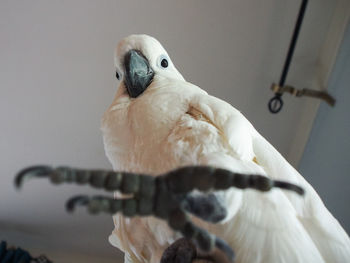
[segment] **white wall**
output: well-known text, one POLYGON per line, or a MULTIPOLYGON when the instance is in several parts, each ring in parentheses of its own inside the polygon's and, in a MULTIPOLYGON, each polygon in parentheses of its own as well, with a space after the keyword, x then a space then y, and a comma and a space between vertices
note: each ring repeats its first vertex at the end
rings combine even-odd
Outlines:
MULTIPOLYGON (((146 33, 154 36, 161 41, 186 79, 239 108, 268 139, 285 155, 290 151, 299 122, 299 117, 308 103, 316 103, 311 99, 296 99, 285 95, 285 107, 279 115, 271 115, 267 110, 267 102, 271 97, 270 84, 279 78, 299 6, 299 1, 282 0, 170 1, 157 0, 151 1, 82 0, 50 1, 41 0, 23 1, 1 0, 0 5, 0 176, 0 237, 27 248, 45 251, 59 251, 67 255, 72 251, 76 254, 91 254, 107 258, 120 258, 105 240, 112 229, 111 217, 87 217, 83 211, 71 216, 65 214, 63 205, 68 196, 89 190, 71 186, 54 187, 46 182, 29 182, 21 193, 14 190, 12 182, 14 173, 24 166, 40 163, 62 164, 86 167, 111 168, 104 155, 99 127, 101 115, 112 100, 116 87, 113 63, 113 51, 116 44, 121 38, 132 33, 146 33)), ((310 2, 293 63, 287 83, 302 88, 312 84, 318 63, 318 56, 326 35, 336 1, 315 0, 310 2)))
POLYGON ((350 233, 350 213, 348 201, 350 197, 349 187, 350 183, 349 170, 350 172, 350 140, 349 136, 350 132, 350 120, 349 116, 350 110, 350 90, 349 86, 350 80, 350 22, 347 29, 329 84, 329 89, 336 98, 337 102, 335 109, 331 109, 325 105, 320 106, 313 128, 302 159, 300 165, 300 170, 306 178, 320 193, 321 197, 334 216, 338 219, 344 228, 350 233))

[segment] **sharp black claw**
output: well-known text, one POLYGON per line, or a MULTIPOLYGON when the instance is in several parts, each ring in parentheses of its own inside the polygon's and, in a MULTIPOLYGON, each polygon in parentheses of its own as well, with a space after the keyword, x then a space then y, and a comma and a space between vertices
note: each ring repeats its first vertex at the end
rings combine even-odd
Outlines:
POLYGON ((15 184, 16 188, 19 188, 24 184, 22 183, 28 179, 35 177, 46 177, 50 175, 50 172, 51 174, 53 170, 50 166, 38 165, 37 166, 33 166, 26 168, 22 170, 16 175, 15 180, 15 184))
POLYGON ((66 210, 69 212, 73 212, 76 206, 78 205, 82 206, 87 205, 90 200, 90 198, 88 196, 84 195, 77 195, 79 196, 75 196, 69 199, 66 204, 66 210))
POLYGON ((215 246, 223 252, 225 252, 224 253, 229 261, 230 262, 234 262, 235 255, 233 250, 232 249, 226 242, 221 239, 217 237, 216 236, 215 245, 215 246))
POLYGON ((276 187, 284 189, 293 191, 299 194, 299 195, 303 195, 305 194, 305 190, 301 187, 294 184, 282 181, 274 181, 274 187, 276 187))

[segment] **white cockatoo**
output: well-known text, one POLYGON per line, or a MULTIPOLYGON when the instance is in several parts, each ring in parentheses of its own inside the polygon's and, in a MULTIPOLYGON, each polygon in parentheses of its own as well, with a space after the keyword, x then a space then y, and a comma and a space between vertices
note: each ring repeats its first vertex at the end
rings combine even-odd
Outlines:
MULTIPOLYGON (((189 165, 207 165, 224 168, 235 172, 260 174, 273 179, 285 180, 302 186, 306 193, 304 198, 278 188, 264 194, 254 190, 242 190, 234 188, 224 191, 214 192, 218 202, 226 209, 226 214, 217 224, 211 224, 197 219, 196 223, 227 242, 235 252, 235 262, 251 263, 256 262, 337 262, 342 263, 350 261, 350 239, 337 221, 326 208, 317 193, 295 169, 282 157, 280 153, 257 132, 251 124, 240 112, 224 101, 209 95, 202 89, 186 81, 175 67, 166 51, 155 38, 145 35, 132 35, 122 40, 116 48, 115 63, 119 87, 112 103, 103 116, 102 125, 103 138, 106 154, 115 170, 158 175, 179 167, 189 165)), ((114 217, 115 228, 108 240, 125 253, 125 262, 143 262, 158 263, 164 250, 181 236, 169 228, 166 222, 154 217, 139 217, 127 218, 117 213, 114 217)))

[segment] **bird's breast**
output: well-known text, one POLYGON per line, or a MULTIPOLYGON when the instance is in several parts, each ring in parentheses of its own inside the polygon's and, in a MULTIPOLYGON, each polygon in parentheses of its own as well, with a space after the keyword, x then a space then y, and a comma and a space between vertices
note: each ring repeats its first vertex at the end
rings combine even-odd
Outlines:
POLYGON ((213 138, 217 135, 217 129, 211 124, 202 119, 199 112, 194 111, 190 106, 192 98, 197 95, 206 93, 195 86, 189 83, 183 81, 173 82, 162 82, 155 80, 147 90, 139 97, 131 100, 127 106, 106 113, 104 119, 103 128, 105 147, 106 152, 115 169, 119 169, 137 172, 156 174, 162 173, 182 165, 182 161, 184 157, 179 158, 180 155, 187 156, 186 152, 199 148, 204 149, 209 148, 200 146, 210 137, 210 141, 217 140, 213 138))

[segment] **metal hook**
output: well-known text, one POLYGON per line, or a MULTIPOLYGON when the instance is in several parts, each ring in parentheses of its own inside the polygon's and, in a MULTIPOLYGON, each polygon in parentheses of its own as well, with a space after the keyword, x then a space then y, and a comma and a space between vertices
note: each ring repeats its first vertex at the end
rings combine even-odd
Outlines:
POLYGON ((270 112, 275 114, 279 112, 280 112, 281 108, 282 110, 283 105, 283 101, 281 97, 281 94, 278 93, 277 92, 273 98, 269 100, 268 107, 270 112))

